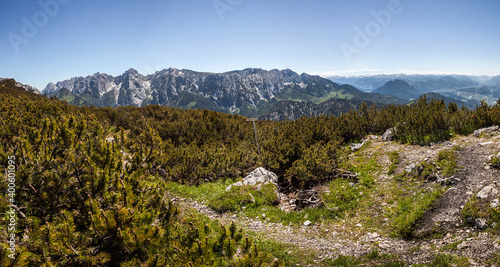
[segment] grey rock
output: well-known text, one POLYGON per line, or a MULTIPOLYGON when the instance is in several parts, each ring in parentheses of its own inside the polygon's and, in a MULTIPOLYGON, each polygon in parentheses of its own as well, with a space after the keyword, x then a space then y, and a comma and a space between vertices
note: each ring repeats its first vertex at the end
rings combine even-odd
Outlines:
POLYGON ((384 249, 388 249, 392 247, 392 244, 388 242, 382 242, 378 244, 380 248, 384 249))
POLYGON ((308 226, 312 224, 312 222, 308 220, 303 223, 304 226, 308 226))
POLYGON ((382 138, 383 141, 392 141, 394 137, 394 133, 396 130, 396 129, 394 126, 393 128, 387 129, 384 133, 381 138, 382 138))
POLYGON ((239 181, 227 187, 226 190, 227 191, 231 190, 232 186, 255 185, 257 185, 255 190, 261 190, 263 184, 273 183, 273 184, 277 185, 278 179, 277 175, 261 167, 259 167, 253 171, 248 175, 241 180, 243 181, 239 181))
POLYGON ((478 199, 482 199, 487 198, 491 196, 497 196, 499 192, 498 191, 495 186, 496 185, 492 185, 494 184, 486 186, 478 192, 476 196, 477 196, 478 199))
POLYGON ((477 137, 484 133, 488 133, 490 132, 499 130, 500 127, 498 126, 493 126, 489 127, 476 130, 473 133, 473 135, 477 137))
POLYGON ((360 149, 361 149, 361 148, 363 145, 363 143, 352 143, 350 146, 352 151, 356 151, 360 149))
POLYGON ((487 224, 487 220, 483 218, 477 218, 474 222, 476 227, 481 230, 483 230, 487 228, 488 227, 487 224))
POLYGON ((485 147, 483 146, 487 146, 495 143, 492 141, 487 141, 489 142, 484 142, 479 144, 479 145, 485 147))
POLYGON ((470 244, 466 242, 463 242, 457 245, 457 249, 460 250, 465 249, 470 247, 470 244))
POLYGON ((362 139, 361 143, 353 143, 350 145, 351 149, 351 150, 356 151, 360 149, 365 143, 371 140, 378 139, 378 137, 373 135, 368 135, 370 136, 367 136, 363 139, 362 139))
POLYGON ((410 172, 411 172, 417 168, 415 164, 412 163, 410 164, 405 167, 405 171, 409 173, 410 172))
POLYGON ((459 180, 461 179, 455 178, 453 176, 448 178, 443 178, 437 179, 437 181, 435 182, 439 183, 444 186, 449 185, 453 185, 461 181, 459 180))
POLYGON ((265 169, 261 167, 259 167, 253 171, 242 180, 243 185, 254 185, 258 183, 261 183, 270 182, 277 185, 278 179, 277 175, 272 172, 268 171, 265 169))
POLYGON ((490 204, 490 208, 498 208, 496 207, 500 206, 500 202, 498 198, 494 199, 490 204))

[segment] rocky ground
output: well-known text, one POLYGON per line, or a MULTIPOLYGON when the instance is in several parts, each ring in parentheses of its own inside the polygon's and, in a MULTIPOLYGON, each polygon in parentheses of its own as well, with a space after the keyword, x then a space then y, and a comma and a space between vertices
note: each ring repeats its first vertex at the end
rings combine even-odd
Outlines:
MULTIPOLYGON (((486 266, 488 261, 496 254, 500 252, 500 236, 490 233, 487 225, 481 225, 480 221, 473 227, 467 226, 460 216, 460 211, 468 199, 489 185, 495 190, 488 190, 486 194, 489 199, 494 199, 499 196, 496 188, 500 189, 500 170, 493 168, 486 163, 490 157, 500 152, 500 130, 496 130, 489 133, 475 135, 455 137, 453 140, 431 146, 414 146, 382 141, 380 137, 372 136, 371 150, 369 149, 364 153, 375 153, 377 149, 387 151, 400 151, 401 162, 398 168, 403 169, 423 161, 435 159, 439 151, 457 146, 462 148, 458 152, 458 163, 459 169, 448 181, 451 185, 443 196, 436 201, 433 208, 426 213, 415 229, 414 234, 418 236, 425 236, 438 227, 443 235, 435 239, 431 234, 424 238, 409 240, 397 239, 371 232, 356 231, 351 228, 360 226, 347 226, 339 224, 315 224, 296 226, 285 226, 279 223, 271 223, 261 218, 248 218, 239 214, 218 214, 207 207, 204 203, 200 203, 186 199, 172 198, 181 206, 193 208, 213 219, 217 219, 224 223, 235 221, 246 230, 261 234, 281 242, 293 244, 303 249, 315 251, 318 256, 317 261, 327 258, 335 258, 341 255, 360 257, 369 253, 377 248, 380 254, 389 254, 398 255, 401 260, 410 265, 427 263, 433 259, 437 253, 447 253, 462 257, 467 257, 470 266, 486 266)), ((383 173, 374 179, 379 183, 387 182, 390 178, 387 174, 383 173)), ((388 156, 380 157, 380 162, 387 167, 390 163, 388 156)))

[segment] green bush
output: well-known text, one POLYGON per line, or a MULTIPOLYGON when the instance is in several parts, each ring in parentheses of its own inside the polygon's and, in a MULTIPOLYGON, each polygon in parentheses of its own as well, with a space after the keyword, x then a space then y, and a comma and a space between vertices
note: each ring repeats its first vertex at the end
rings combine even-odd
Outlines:
POLYGON ((336 152, 338 145, 334 142, 331 141, 325 145, 323 142, 319 142, 307 149, 301 159, 297 160, 293 163, 291 168, 287 170, 286 176, 291 183, 300 189, 307 189, 313 187, 313 186, 335 178, 337 173, 336 152))

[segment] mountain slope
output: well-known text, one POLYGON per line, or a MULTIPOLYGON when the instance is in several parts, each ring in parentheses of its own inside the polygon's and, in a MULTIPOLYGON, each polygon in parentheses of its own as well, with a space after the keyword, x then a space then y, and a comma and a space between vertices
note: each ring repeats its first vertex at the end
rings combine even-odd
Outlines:
MULTIPOLYGON (((462 101, 454 98, 447 97, 437 93, 429 92, 431 93, 426 93, 421 96, 424 96, 429 100, 433 99, 438 100, 443 100, 446 105, 448 105, 453 102, 454 104, 455 102, 460 109, 463 105, 471 109, 474 109, 476 105, 480 103, 479 101, 473 100, 462 101)), ((413 101, 414 102, 417 100, 413 101)))
POLYGON ((230 113, 236 113, 247 116, 260 116, 273 107, 265 104, 272 100, 282 101, 286 100, 311 102, 319 104, 332 98, 363 101, 368 101, 387 104, 404 104, 405 101, 392 97, 366 93, 347 85, 339 85, 323 77, 304 74, 299 74, 288 69, 284 70, 267 70, 252 68, 222 73, 197 72, 190 70, 170 68, 146 76, 139 73, 134 69, 130 69, 120 76, 115 77, 100 73, 85 77, 76 77, 56 83, 49 83, 44 91, 49 95, 55 95, 64 88, 68 90, 63 96, 69 99, 68 92, 82 99, 81 103, 97 106, 143 106, 153 104, 185 108, 201 108, 230 113))
POLYGON ((411 84, 419 91, 426 92, 453 89, 464 87, 480 85, 479 80, 481 80, 479 76, 463 75, 449 75, 427 74, 404 74, 380 74, 370 75, 332 76, 327 78, 335 82, 350 84, 364 91, 372 91, 382 86, 387 82, 395 79, 405 81, 411 84))
POLYGON ((4 78, 0 78, 0 82, 2 81, 6 81, 10 80, 14 81, 13 87, 21 88, 29 92, 35 93, 36 94, 40 94, 40 91, 35 87, 25 84, 20 83, 14 80, 15 79, 4 78))
POLYGON ((22 84, 18 82, 13 79, 1 79, 0 77, 0 91, 3 92, 16 96, 25 96, 31 99, 42 98, 43 98, 37 90, 36 91, 27 89, 26 87, 32 88, 36 89, 36 88, 26 85, 22 84))
POLYGON ((394 80, 388 82, 382 86, 371 92, 374 93, 378 93, 384 95, 391 95, 399 98, 408 100, 418 98, 420 94, 420 92, 408 83, 404 81, 400 80, 394 80))
POLYGON ((316 105, 314 102, 300 102, 288 100, 278 102, 269 110, 268 110, 258 118, 262 120, 273 120, 277 121, 298 119, 303 116, 307 116, 330 115, 338 116, 351 110, 358 110, 362 103, 366 103, 369 105, 375 104, 372 102, 368 102, 356 100, 335 99, 331 99, 316 105))

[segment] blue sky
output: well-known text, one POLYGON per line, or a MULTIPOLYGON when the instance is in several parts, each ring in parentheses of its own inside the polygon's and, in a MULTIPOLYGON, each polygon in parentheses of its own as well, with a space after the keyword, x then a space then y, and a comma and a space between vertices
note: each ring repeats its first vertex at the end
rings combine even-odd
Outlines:
POLYGON ((168 67, 184 68, 200 71, 221 72, 252 67, 286 69, 314 74, 387 73, 403 72, 414 73, 458 73, 500 75, 500 18, 497 14, 500 9, 500 1, 494 0, 317 0, 308 1, 288 0, 93 0, 1 0, 0 5, 0 77, 11 77, 21 82, 43 89, 48 82, 55 82, 77 76, 85 76, 98 72, 118 75, 130 68, 134 68, 146 75, 168 67))

